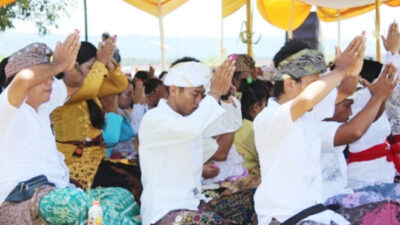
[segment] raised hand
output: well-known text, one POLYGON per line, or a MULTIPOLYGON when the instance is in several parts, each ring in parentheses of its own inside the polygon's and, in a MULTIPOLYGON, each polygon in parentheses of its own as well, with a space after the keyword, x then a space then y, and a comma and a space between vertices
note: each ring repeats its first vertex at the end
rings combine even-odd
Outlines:
POLYGON ((116 42, 115 38, 108 38, 106 41, 102 42, 100 42, 98 47, 97 54, 97 61, 104 64, 105 65, 109 65, 110 62, 112 62, 112 60, 116 47, 115 42, 116 42))
POLYGON ((66 40, 62 43, 58 42, 54 52, 53 55, 53 62, 59 64, 61 67, 63 72, 73 69, 76 63, 77 55, 80 48, 79 35, 76 31, 67 36, 66 40))
POLYGON ((133 92, 132 93, 132 99, 135 105, 136 104, 143 104, 144 102, 144 95, 145 97, 143 83, 141 81, 137 81, 136 83, 135 81, 135 87, 133 92))
POLYGON ((215 72, 211 81, 211 86, 210 93, 208 94, 213 94, 218 96, 218 98, 222 95, 226 94, 231 84, 233 74, 235 70, 235 62, 230 59, 227 59, 219 66, 215 72))
POLYGON ((150 78, 154 78, 155 76, 155 68, 153 66, 149 65, 148 77, 150 78))
POLYGON ((383 44, 386 50, 386 51, 390 51, 393 54, 399 53, 400 47, 400 34, 398 30, 398 25, 396 21, 395 21, 391 24, 390 24, 388 32, 386 38, 383 35, 381 36, 383 44))
POLYGON ((344 73, 345 76, 358 76, 361 71, 363 63, 363 60, 366 48, 365 44, 366 42, 366 38, 362 35, 355 37, 345 50, 341 53, 339 49, 336 50, 337 57, 335 61, 335 70, 338 70, 344 73))
POLYGON ((396 67, 391 64, 387 64, 381 74, 379 78, 375 83, 371 84, 366 80, 364 79, 363 78, 362 82, 365 86, 369 88, 371 95, 376 97, 383 101, 384 101, 388 98, 389 98, 397 84, 398 84, 400 77, 396 79, 394 79, 395 75, 396 75, 397 71, 396 67))

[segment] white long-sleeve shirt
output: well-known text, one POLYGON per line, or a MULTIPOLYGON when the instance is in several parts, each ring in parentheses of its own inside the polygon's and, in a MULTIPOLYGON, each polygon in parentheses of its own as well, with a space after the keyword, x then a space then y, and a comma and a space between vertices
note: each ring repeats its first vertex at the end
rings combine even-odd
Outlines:
POLYGON ((223 108, 219 106, 217 102, 213 97, 207 96, 201 102, 197 110, 187 116, 183 116, 174 111, 167 103, 164 99, 161 99, 157 107, 147 112, 143 118, 139 132, 139 145, 140 163, 142 175, 143 192, 141 198, 142 203, 141 208, 142 223, 145 225, 154 224, 170 211, 179 209, 198 210, 200 200, 204 200, 205 196, 201 194, 201 178, 203 162, 203 141, 202 134, 207 127, 224 112, 223 108))
POLYGON ((49 101, 40 105, 37 110, 33 108, 25 102, 18 108, 11 105, 8 99, 8 88, 3 91, 0 96, 0 180, 0 206, 18 182, 27 180, 40 175, 45 175, 49 181, 59 188, 63 188, 69 186, 69 170, 64 161, 64 155, 57 150, 55 139, 51 129, 50 114, 54 109, 62 105, 66 101, 67 95, 66 86, 62 80, 54 80, 49 101))
MULTIPOLYGON (((283 222, 303 210, 310 207, 323 202, 321 167, 320 162, 320 158, 322 139, 326 138, 326 132, 320 132, 320 127, 323 119, 332 117, 334 110, 334 105, 337 94, 335 89, 329 94, 309 112, 307 112, 294 122, 291 116, 291 107, 292 101, 280 105, 274 98, 270 98, 268 102, 268 106, 256 117, 253 124, 255 135, 255 142, 260 161, 261 177, 261 183, 254 196, 255 208, 258 218, 258 224, 262 225, 269 224, 273 218, 277 219, 279 222, 283 222)), ((310 220, 320 223, 329 224, 333 221, 339 224, 349 224, 343 217, 329 210, 311 216, 305 219, 310 220)))

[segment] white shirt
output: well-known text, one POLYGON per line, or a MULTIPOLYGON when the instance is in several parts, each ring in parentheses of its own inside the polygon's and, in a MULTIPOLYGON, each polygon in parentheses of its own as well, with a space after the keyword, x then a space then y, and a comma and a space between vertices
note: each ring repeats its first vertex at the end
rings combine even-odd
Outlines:
POLYGON ((141 122, 144 115, 148 110, 148 109, 147 105, 143 104, 134 104, 133 107, 131 118, 131 123, 134 133, 134 137, 137 137, 139 132, 141 122))
POLYGON ((218 149, 219 145, 213 137, 220 135, 234 132, 240 128, 242 124, 241 102, 235 97, 231 97, 233 104, 221 101, 221 106, 225 111, 223 115, 218 118, 208 126, 203 135, 204 139, 203 138, 204 154, 204 162, 206 162, 215 154, 218 149))
POLYGON ((203 162, 203 140, 202 135, 207 126, 209 125, 224 112, 223 108, 219 106, 217 102, 213 97, 207 96, 201 102, 197 110, 187 116, 183 116, 174 111, 166 102, 164 99, 161 99, 157 107, 148 111, 143 118, 139 132, 139 140, 140 164, 142 175, 143 192, 141 198, 141 209, 142 223, 145 225, 155 223, 172 210, 182 209, 197 210, 201 199, 204 200, 205 196, 201 194, 201 178, 203 162))
MULTIPOLYGON (((231 98, 234 103, 227 103, 223 101, 221 103, 221 107, 225 108, 225 113, 221 116, 208 127, 204 133, 204 143, 209 143, 209 139, 216 140, 212 136, 235 132, 237 130, 241 127, 242 123, 241 102, 236 98, 232 96, 231 98)), ((237 153, 235 146, 232 144, 227 157, 226 161, 213 161, 213 163, 217 165, 220 170, 219 174, 216 177, 203 180, 203 185, 217 184, 220 182, 228 180, 233 181, 245 173, 245 169, 243 166, 243 157, 237 153)), ((219 147, 217 142, 216 148, 210 148, 210 144, 204 144, 204 157, 205 161, 209 160, 215 153, 219 147)))
MULTIPOLYGON (((395 175, 395 168, 393 162, 388 162, 385 156, 377 159, 361 162, 354 162, 349 164, 347 169, 348 177, 348 184, 350 188, 355 189, 379 183, 393 183, 395 175)), ((368 149, 376 145, 383 144, 391 132, 391 127, 385 111, 375 122, 373 122, 363 136, 357 141, 349 145, 349 152, 357 153, 368 149)), ((369 100, 371 95, 367 87, 358 92, 357 96, 352 106, 353 115, 355 115, 363 109, 369 100)))
MULTIPOLYGON (((392 130, 392 134, 395 135, 400 135, 400 84, 398 84, 393 91, 392 95, 390 96, 386 102, 386 110, 392 130)), ((386 55, 385 64, 389 63, 393 63, 394 66, 399 69, 400 67, 400 55, 398 54, 392 55, 389 50, 386 55)))
POLYGON ((331 121, 328 122, 322 122, 320 129, 320 132, 325 132, 325 137, 322 141, 321 163, 322 169, 323 195, 325 200, 333 196, 341 194, 350 194, 354 192, 350 189, 346 188, 347 186, 347 165, 345 157, 343 153, 347 145, 345 145, 334 147, 334 138, 336 134, 338 129, 342 124, 342 123, 331 121))
POLYGON ((2 204, 7 196, 18 183, 32 178, 39 175, 45 175, 51 183, 55 184, 59 189, 69 185, 69 171, 64 162, 64 157, 57 149, 55 139, 51 129, 50 114, 55 108, 62 105, 65 101, 67 97, 67 91, 63 80, 54 80, 52 87, 52 93, 49 101, 40 105, 37 111, 25 102, 18 108, 11 105, 8 100, 8 88, 3 91, 0 96, 0 189, 0 204, 2 204))
MULTIPOLYGON (((318 132, 323 119, 332 117, 334 110, 334 105, 337 94, 337 90, 333 90, 330 94, 314 107, 312 111, 306 113, 294 122, 291 116, 291 107, 292 101, 283 104, 279 104, 276 99, 270 98, 267 107, 255 118, 254 122, 255 142, 260 161, 261 177, 261 183, 254 196, 255 208, 258 218, 258 224, 262 225, 269 224, 273 218, 277 219, 279 222, 283 222, 303 210, 310 207, 323 202, 321 167, 320 163, 321 141, 325 133, 318 132)), ((343 217, 337 214, 329 210, 313 215, 304 220, 311 220, 319 223, 328 224, 333 221, 339 224, 349 224, 343 217)))

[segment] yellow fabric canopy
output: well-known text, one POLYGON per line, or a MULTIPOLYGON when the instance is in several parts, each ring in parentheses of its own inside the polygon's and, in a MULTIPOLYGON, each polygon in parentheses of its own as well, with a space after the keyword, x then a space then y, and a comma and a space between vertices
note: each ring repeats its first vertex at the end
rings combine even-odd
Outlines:
POLYGON ((222 17, 225 18, 229 16, 235 12, 239 9, 244 5, 245 5, 246 1, 247 0, 222 0, 222 17))
MULTIPOLYGON (((291 12, 291 8, 292 0, 257 0, 257 6, 258 10, 264 19, 273 25, 286 30, 290 29, 291 12)), ((293 16, 293 30, 297 29, 301 24, 305 21, 309 14, 312 6, 308 4, 298 1, 294 1, 293 16)))
POLYGON ((152 15, 157 17, 161 16, 165 16, 189 0, 160 0, 161 2, 161 15, 159 15, 158 10, 158 0, 123 0, 126 2, 137 8, 142 10, 152 15))
MULTIPOLYGON (((288 31, 290 30, 290 19, 291 5, 293 1, 294 3, 293 26, 293 30, 297 29, 305 20, 308 16, 310 12, 312 5, 306 3, 301 1, 283 0, 257 0, 258 9, 263 18, 273 25, 288 31)), ((342 9, 339 10, 341 19, 345 19, 357 16, 365 13, 375 9, 375 4, 366 5, 357 7, 342 9)), ((338 17, 338 10, 336 9, 329 8, 318 6, 317 9, 317 14, 319 18, 323 21, 328 22, 337 21, 338 17)), ((400 6, 400 0, 389 0, 382 3, 393 7, 400 6)), ((340 0, 332 0, 337 2, 340 0)), ((348 1, 350 0, 343 0, 348 1)))
POLYGON ((2 7, 2 6, 16 2, 16 0, 0 0, 0 7, 2 7))

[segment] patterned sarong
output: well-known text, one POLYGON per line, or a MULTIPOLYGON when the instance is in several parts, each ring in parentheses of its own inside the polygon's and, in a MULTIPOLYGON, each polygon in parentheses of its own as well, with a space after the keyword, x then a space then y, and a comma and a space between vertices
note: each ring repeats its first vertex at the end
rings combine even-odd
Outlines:
POLYGON ((54 224, 61 225, 67 224, 80 225, 84 225, 87 223, 88 211, 93 200, 100 200, 100 203, 103 210, 103 224, 122 225, 136 225, 141 223, 140 219, 134 218, 139 215, 140 210, 131 193, 123 188, 99 188, 87 191, 86 192, 80 189, 72 188, 63 188, 54 190, 42 198, 39 205, 39 210, 40 214, 46 221, 50 225, 54 224))
POLYGON ((214 200, 209 203, 201 202, 198 211, 182 210, 176 210, 169 213, 156 223, 156 225, 172 225, 176 224, 183 225, 248 225, 257 224, 257 220, 254 208, 253 196, 255 190, 249 190, 240 192, 214 200))

